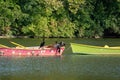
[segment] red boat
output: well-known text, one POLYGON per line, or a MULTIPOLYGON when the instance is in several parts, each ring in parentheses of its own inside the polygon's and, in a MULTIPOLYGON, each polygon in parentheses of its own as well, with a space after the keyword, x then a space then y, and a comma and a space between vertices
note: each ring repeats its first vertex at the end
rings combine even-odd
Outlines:
POLYGON ((62 55, 63 51, 64 51, 65 47, 61 47, 60 50, 59 52, 57 48, 50 47, 46 47, 38 49, 38 47, 33 47, 19 48, 7 48, 1 47, 0 50, 0 56, 58 56, 62 55))

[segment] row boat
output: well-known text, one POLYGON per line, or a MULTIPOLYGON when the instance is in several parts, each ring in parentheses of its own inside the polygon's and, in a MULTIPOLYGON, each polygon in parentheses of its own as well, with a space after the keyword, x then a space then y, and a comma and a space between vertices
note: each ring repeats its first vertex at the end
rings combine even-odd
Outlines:
POLYGON ((20 48, 16 48, 4 47, 0 47, 0 56, 56 56, 54 55, 58 56, 62 55, 63 51, 64 51, 65 47, 61 47, 59 52, 57 48, 50 47, 46 47, 48 46, 39 49, 39 45, 38 47, 32 47, 20 48))
POLYGON ((105 47, 94 46, 81 44, 74 43, 71 43, 70 42, 71 46, 73 53, 87 54, 120 54, 120 47, 110 47, 106 45, 105 47))

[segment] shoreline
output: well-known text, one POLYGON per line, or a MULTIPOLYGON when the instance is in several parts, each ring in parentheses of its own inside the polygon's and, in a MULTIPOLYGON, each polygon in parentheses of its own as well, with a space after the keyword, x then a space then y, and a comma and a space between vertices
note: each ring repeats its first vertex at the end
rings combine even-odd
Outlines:
POLYGON ((28 36, 0 36, 0 38, 31 38, 28 36))
MULTIPOLYGON (((42 37, 37 37, 33 36, 35 37, 25 36, 0 36, 0 39, 5 38, 44 38, 42 37)), ((97 39, 108 38, 120 38, 120 36, 103 36, 105 37, 101 37, 97 38, 99 37, 93 39, 97 39)), ((70 38, 68 37, 45 37, 48 38, 70 38)), ((75 38, 82 38, 80 37, 72 37, 75 38)), ((86 38, 85 36, 84 38, 86 38)), ((90 38, 89 37, 89 39, 90 39, 90 38)), ((91 37, 91 39, 92 39, 92 38, 91 37)))

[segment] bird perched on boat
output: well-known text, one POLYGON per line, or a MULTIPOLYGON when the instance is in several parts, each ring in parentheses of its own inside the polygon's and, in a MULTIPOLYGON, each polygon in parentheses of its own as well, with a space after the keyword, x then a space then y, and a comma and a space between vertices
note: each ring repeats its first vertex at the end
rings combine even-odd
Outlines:
POLYGON ((44 41, 40 43, 39 49, 45 45, 45 41, 44 41))

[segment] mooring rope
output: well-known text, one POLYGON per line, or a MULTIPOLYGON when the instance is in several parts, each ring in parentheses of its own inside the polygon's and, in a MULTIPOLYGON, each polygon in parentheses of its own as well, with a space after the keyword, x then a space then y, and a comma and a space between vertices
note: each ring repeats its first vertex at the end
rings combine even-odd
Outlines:
POLYGON ((71 49, 71 46, 70 46, 66 49, 65 50, 65 51, 69 50, 70 47, 71 49))

